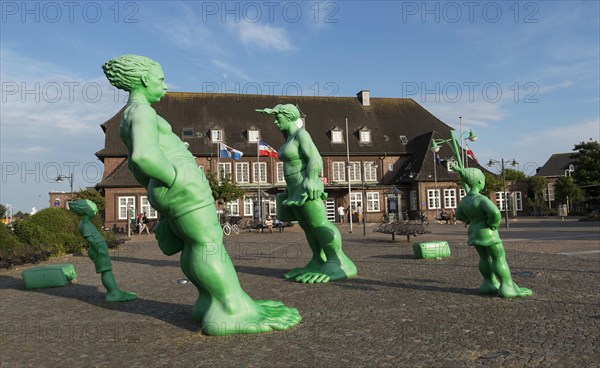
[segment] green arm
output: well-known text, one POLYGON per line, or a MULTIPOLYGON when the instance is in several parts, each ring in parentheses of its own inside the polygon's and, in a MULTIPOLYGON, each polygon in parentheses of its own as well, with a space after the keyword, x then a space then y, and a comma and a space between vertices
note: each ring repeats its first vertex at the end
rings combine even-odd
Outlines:
POLYGON ((160 149, 156 149, 159 148, 158 117, 154 109, 148 105, 138 105, 131 113, 131 134, 132 147, 131 160, 146 176, 156 179, 164 183, 167 187, 171 186, 175 179, 176 173, 174 168, 160 149))
POLYGON ((322 190, 321 183, 319 176, 321 172, 323 164, 321 156, 310 136, 304 129, 301 129, 298 135, 299 148, 302 156, 306 157, 306 169, 307 177, 305 180, 306 189, 310 199, 320 198, 322 190))
POLYGON ((485 197, 486 200, 482 202, 482 207, 485 212, 488 226, 493 230, 496 230, 499 226, 501 222, 501 213, 493 202, 485 197))

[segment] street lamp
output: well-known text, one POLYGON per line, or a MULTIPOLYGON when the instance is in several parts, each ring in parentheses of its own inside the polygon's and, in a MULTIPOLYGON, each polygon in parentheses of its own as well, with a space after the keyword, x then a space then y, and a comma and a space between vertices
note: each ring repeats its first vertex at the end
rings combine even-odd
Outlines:
POLYGON ((62 183, 66 178, 69 181, 70 185, 70 200, 73 200, 73 186, 74 176, 72 173, 70 176, 64 175, 58 175, 56 179, 54 180, 58 183, 62 183))
MULTIPOLYGON (((570 177, 572 172, 574 172, 575 169, 573 164, 570 164, 568 168, 564 170, 566 171, 565 172, 564 176, 566 177, 570 177)), ((570 208, 569 203, 569 196, 566 197, 567 215, 570 208)))
MULTIPOLYGON (((505 177, 505 161, 503 157, 500 162, 494 159, 490 159, 486 166, 491 167, 500 164, 502 173, 502 189, 503 191, 505 219, 506 224, 505 225, 507 230, 509 228, 509 224, 508 203, 508 198, 506 190, 505 177)), ((512 159, 511 166, 516 167, 518 164, 515 159, 512 159)))

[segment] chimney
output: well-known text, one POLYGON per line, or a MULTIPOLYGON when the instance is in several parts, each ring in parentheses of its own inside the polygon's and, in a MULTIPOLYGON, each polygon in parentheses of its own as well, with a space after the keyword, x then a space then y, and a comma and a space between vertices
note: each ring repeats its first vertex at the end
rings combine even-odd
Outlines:
POLYGON ((368 90, 361 90, 358 94, 357 92, 357 97, 362 104, 362 106, 370 106, 370 91, 368 90))

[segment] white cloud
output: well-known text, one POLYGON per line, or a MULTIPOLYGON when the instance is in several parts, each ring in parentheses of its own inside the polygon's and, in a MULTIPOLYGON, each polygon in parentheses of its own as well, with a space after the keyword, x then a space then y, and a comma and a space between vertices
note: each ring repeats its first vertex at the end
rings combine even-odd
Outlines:
POLYGON ((462 116, 462 121, 463 129, 470 127, 486 127, 493 123, 502 121, 508 114, 503 108, 501 102, 495 103, 480 101, 476 101, 472 103, 465 101, 460 101, 456 103, 424 103, 423 106, 443 122, 453 127, 458 128, 460 121, 459 117, 462 116))
POLYGON ((242 22, 229 24, 229 27, 247 48, 256 47, 265 50, 290 51, 295 49, 292 44, 287 32, 284 28, 276 27, 266 24, 253 23, 246 21, 240 21, 242 22))
POLYGON ((544 85, 539 87, 538 93, 541 94, 547 93, 566 88, 573 86, 574 84, 572 81, 568 80, 561 82, 550 85, 544 85))

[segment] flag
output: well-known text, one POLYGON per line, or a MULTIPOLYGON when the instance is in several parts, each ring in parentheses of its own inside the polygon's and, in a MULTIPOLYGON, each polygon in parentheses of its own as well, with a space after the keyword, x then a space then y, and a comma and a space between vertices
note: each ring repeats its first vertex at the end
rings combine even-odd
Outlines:
POLYGON ((219 157, 222 158, 232 158, 236 160, 240 160, 243 155, 241 151, 233 149, 233 148, 226 145, 222 143, 220 143, 219 150, 220 148, 219 157))
POLYGON ((265 157, 269 157, 278 158, 278 154, 276 150, 272 147, 265 143, 264 141, 260 140, 259 143, 259 156, 265 157))
POLYGON ((474 162, 478 164, 478 161, 475 156, 472 150, 469 148, 468 144, 465 143, 466 149, 466 155, 471 158, 474 162))
POLYGON ((435 154, 435 160, 438 165, 441 164, 441 160, 440 156, 436 153, 435 154))

